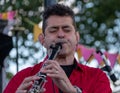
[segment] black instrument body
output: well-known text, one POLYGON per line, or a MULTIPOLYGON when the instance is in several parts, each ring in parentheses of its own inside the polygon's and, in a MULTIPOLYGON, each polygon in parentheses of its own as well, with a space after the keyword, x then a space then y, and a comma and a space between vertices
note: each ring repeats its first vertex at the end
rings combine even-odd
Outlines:
MULTIPOLYGON (((40 93, 41 90, 44 86, 46 82, 46 77, 47 77, 45 73, 38 72, 37 75, 37 76, 42 77, 38 80, 35 80, 33 85, 28 92, 29 93, 40 93)), ((55 59, 60 50, 61 48, 62 50, 62 44, 60 43, 56 43, 55 45, 51 45, 50 47, 52 51, 51 54, 48 59, 51 60, 55 59)), ((44 63, 42 67, 46 66, 45 65, 44 63)))

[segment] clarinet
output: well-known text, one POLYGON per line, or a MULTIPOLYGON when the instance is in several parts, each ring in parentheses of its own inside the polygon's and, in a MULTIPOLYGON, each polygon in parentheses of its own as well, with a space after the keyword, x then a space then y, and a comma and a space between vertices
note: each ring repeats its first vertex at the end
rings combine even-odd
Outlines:
POLYGON ((99 50, 98 49, 97 53, 100 53, 101 56, 105 64, 105 65, 102 69, 103 71, 107 71, 109 75, 111 80, 115 83, 117 83, 115 82, 119 80, 117 78, 115 75, 112 70, 111 66, 109 62, 106 58, 104 54, 99 50))
MULTIPOLYGON (((35 80, 34 83, 28 92, 29 93, 40 93, 40 91, 44 86, 46 82, 46 77, 47 77, 45 73, 39 72, 38 71, 37 76, 41 77, 40 78, 39 80, 35 80)), ((51 50, 51 54, 48 59, 51 60, 55 59, 60 50, 61 48, 62 50, 62 44, 60 43, 56 43, 55 45, 51 45, 50 47, 52 51, 51 50)), ((44 63, 42 67, 46 66, 45 65, 44 63)))

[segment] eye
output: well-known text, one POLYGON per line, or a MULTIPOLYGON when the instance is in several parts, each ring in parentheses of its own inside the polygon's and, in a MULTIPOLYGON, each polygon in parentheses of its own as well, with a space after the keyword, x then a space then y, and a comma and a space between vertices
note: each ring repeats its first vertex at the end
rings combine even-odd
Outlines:
POLYGON ((70 28, 65 28, 63 29, 65 32, 69 32, 73 30, 70 28))
POLYGON ((51 29, 49 29, 50 34, 51 33, 53 33, 57 32, 57 29, 53 28, 51 29))

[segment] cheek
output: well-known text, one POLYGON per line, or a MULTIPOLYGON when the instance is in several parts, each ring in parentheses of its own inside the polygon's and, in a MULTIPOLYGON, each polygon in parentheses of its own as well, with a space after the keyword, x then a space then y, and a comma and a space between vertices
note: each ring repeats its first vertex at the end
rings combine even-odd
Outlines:
POLYGON ((50 39, 45 39, 44 45, 48 50, 50 43, 50 41, 47 41, 50 39))
POLYGON ((75 50, 78 42, 77 41, 75 38, 73 39, 72 39, 68 42, 70 42, 70 48, 71 46, 73 50, 75 50))
POLYGON ((44 45, 48 50, 49 48, 52 43, 53 41, 54 43, 54 39, 51 37, 47 37, 47 35, 44 41, 44 45))
MULTIPOLYGON (((72 46, 76 46, 77 42, 76 38, 73 36, 74 37, 69 39, 72 45, 72 46)), ((71 37, 72 37, 72 36, 71 35, 71 37)))

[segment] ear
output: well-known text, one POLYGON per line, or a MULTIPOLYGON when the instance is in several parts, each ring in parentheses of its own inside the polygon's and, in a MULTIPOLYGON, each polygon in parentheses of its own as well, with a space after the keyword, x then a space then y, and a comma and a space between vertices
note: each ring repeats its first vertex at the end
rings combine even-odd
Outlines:
POLYGON ((38 38, 41 44, 43 45, 44 43, 44 34, 42 33, 38 35, 40 36, 38 38))
POLYGON ((80 38, 79 32, 77 30, 76 35, 77 44, 79 42, 80 38))
POLYGON ((77 51, 77 47, 79 44, 80 36, 78 30, 76 33, 76 42, 77 40, 76 45, 76 49, 77 51))

